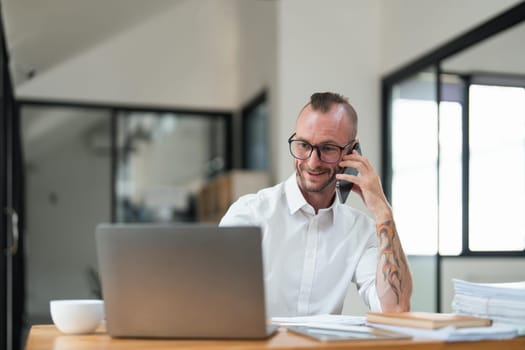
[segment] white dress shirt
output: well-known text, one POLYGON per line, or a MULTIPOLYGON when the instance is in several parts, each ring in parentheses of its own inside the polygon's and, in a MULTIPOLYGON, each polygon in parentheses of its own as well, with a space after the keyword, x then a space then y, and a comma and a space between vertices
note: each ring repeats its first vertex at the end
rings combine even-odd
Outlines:
POLYGON ((380 311, 381 309, 375 286, 375 277, 377 266, 377 243, 375 222, 363 213, 339 202, 338 197, 330 208, 322 209, 316 215, 314 208, 307 203, 300 190, 294 173, 289 179, 273 187, 264 189, 255 194, 244 195, 233 204, 220 222, 220 226, 236 226, 245 225, 262 227, 263 237, 263 252, 267 316, 299 316, 319 314, 341 314, 347 291, 352 282, 356 283, 360 296, 372 311, 380 311))

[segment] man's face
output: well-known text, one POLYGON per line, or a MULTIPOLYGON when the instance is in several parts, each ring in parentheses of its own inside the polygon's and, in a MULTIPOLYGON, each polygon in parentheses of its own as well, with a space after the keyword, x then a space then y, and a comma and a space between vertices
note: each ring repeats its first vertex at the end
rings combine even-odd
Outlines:
MULTIPOLYGON (((312 110, 309 104, 301 113, 296 124, 296 134, 293 139, 302 140, 314 145, 329 143, 343 147, 350 141, 351 129, 350 121, 343 108, 338 105, 334 105, 328 112, 324 113, 312 110)), ((310 157, 304 160, 294 159, 294 162, 297 173, 297 178, 299 186, 305 196, 315 193, 324 194, 328 196, 332 196, 335 190, 335 174, 340 171, 339 162, 331 164, 322 161, 319 157, 316 149, 314 149, 310 157)))

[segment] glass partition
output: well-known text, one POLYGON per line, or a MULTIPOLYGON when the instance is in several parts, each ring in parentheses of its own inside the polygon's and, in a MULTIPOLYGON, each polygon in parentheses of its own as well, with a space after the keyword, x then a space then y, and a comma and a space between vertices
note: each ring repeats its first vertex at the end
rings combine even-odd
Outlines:
POLYGON ((27 294, 24 317, 28 325, 51 322, 49 314, 49 300, 64 298, 89 298, 100 297, 100 291, 94 277, 97 264, 94 237, 94 231, 97 224, 111 221, 111 159, 110 136, 111 114, 109 110, 77 107, 33 105, 22 105, 20 111, 22 126, 25 173, 26 177, 25 200, 26 205, 25 240, 27 254, 25 261, 27 294))
POLYGON ((438 127, 438 117, 436 83, 436 73, 429 70, 404 80, 392 86, 391 111, 391 143, 392 171, 391 190, 392 204, 396 217, 396 223, 406 254, 414 254, 431 255, 436 253, 437 247, 437 210, 438 202, 437 193, 438 127))
POLYGON ((207 179, 224 171, 227 163, 226 136, 226 121, 222 118, 208 118, 204 116, 164 113, 119 112, 116 118, 116 172, 115 176, 116 212, 116 222, 155 222, 196 221, 195 202, 198 191, 207 179))
POLYGON ((462 245, 462 128, 463 113, 462 102, 464 86, 461 80, 451 75, 440 74, 438 83, 438 73, 427 70, 393 85, 392 89, 391 110, 391 160, 392 168, 391 189, 392 205, 396 215, 396 221, 406 254, 417 255, 433 255, 437 253, 448 255, 456 255, 461 253, 462 245))
POLYGON ((438 215, 438 252, 442 255, 459 255, 462 251, 462 235, 463 187, 463 119, 465 111, 463 107, 464 95, 464 82, 454 75, 440 74, 439 128, 439 148, 438 181, 439 202, 438 215))

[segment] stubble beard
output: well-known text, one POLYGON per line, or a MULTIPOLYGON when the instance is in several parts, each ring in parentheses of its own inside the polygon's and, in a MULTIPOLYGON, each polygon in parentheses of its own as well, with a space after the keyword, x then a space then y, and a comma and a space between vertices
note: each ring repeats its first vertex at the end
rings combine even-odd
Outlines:
POLYGON ((306 170, 304 166, 298 165, 297 168, 297 177, 299 181, 301 190, 305 192, 319 193, 327 190, 330 186, 334 184, 336 180, 336 171, 333 169, 325 169, 327 168, 319 169, 310 169, 306 170), (325 181, 321 183, 312 183, 307 180, 303 175, 307 170, 314 172, 322 171, 330 174, 329 178, 325 181))

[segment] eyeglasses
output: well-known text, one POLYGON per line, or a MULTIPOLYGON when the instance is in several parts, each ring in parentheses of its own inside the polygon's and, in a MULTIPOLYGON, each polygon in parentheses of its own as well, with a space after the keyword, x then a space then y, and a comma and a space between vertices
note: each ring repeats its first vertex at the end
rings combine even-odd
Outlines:
POLYGON ((341 157, 342 152, 350 146, 354 144, 355 140, 350 141, 349 143, 342 147, 334 144, 326 143, 317 145, 313 145, 303 140, 296 140, 292 138, 297 134, 293 133, 288 140, 290 152, 293 157, 300 160, 304 160, 309 159, 314 149, 316 149, 318 157, 320 158, 320 160, 326 163, 335 163, 339 161, 341 157))

